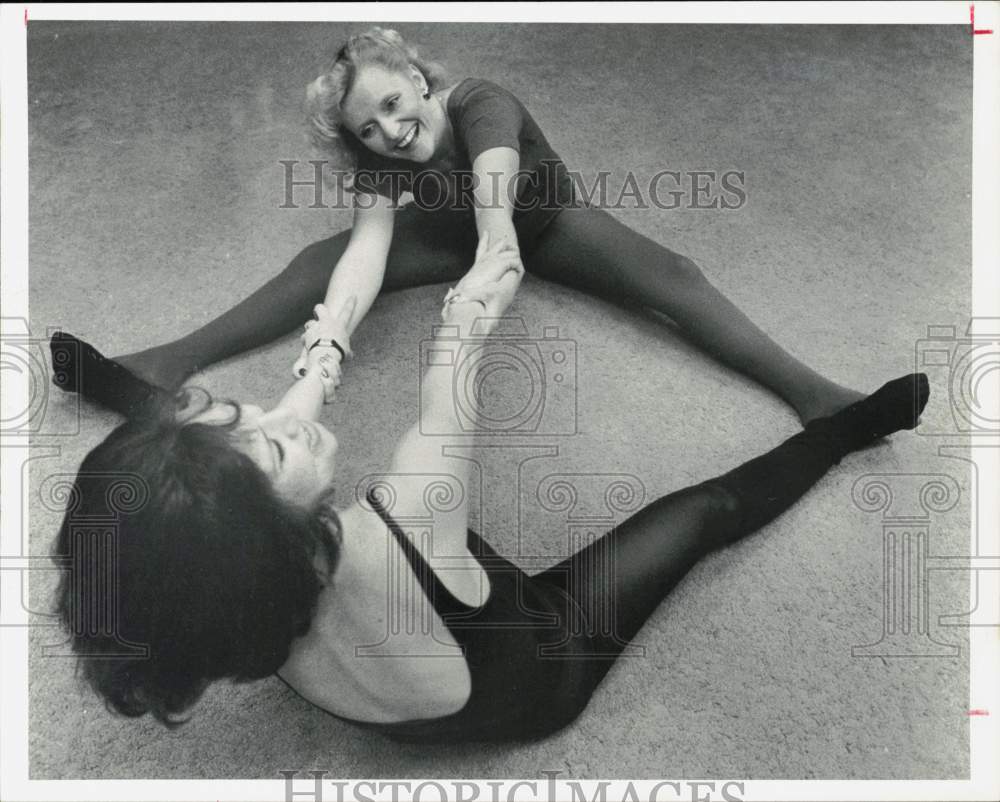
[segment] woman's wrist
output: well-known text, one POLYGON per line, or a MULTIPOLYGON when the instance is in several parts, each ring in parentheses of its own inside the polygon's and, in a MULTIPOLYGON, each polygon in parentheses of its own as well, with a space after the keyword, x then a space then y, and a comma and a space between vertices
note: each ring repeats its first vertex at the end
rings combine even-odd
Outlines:
POLYGON ((453 302, 447 302, 442 310, 442 321, 450 326, 458 326, 463 336, 467 336, 477 321, 485 316, 486 312, 485 304, 479 301, 467 300, 461 300, 453 302))
POLYGON ((323 379, 330 379, 340 375, 341 370, 339 360, 329 359, 318 359, 314 361, 310 361, 307 365, 306 375, 314 374, 323 379))
POLYGON ((323 345, 319 344, 307 351, 307 368, 311 366, 320 364, 332 367, 339 366, 345 357, 343 351, 336 347, 323 345))
POLYGON ((348 355, 344 346, 334 338, 325 338, 319 337, 308 346, 307 352, 311 355, 314 351, 331 352, 335 352, 339 362, 348 355))
POLYGON ((443 305, 443 316, 447 315, 460 316, 464 315, 473 317, 481 315, 486 309, 486 304, 484 300, 466 295, 454 288, 450 288, 445 297, 443 305))
POLYGON ((476 299, 457 298, 445 303, 443 308, 444 316, 450 318, 472 320, 482 316, 486 313, 486 305, 484 301, 476 299))

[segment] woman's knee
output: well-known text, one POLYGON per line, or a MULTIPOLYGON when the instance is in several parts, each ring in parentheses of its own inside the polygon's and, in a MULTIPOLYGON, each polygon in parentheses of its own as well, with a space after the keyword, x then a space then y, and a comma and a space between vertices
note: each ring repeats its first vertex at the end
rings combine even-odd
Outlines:
POLYGON ((328 272, 332 270, 343 254, 350 239, 350 229, 329 238, 312 243, 301 250, 297 256, 292 260, 292 264, 301 268, 324 269, 328 272))
POLYGON ((719 480, 710 480, 669 494, 653 504, 662 505, 663 515, 675 526, 697 535, 695 539, 706 544, 710 550, 728 544, 732 532, 738 528, 742 515, 743 508, 740 498, 719 480))
POLYGON ((676 282, 682 282, 693 283, 702 282, 706 280, 704 273, 696 262, 690 258, 684 255, 671 252, 671 257, 668 261, 668 268, 670 272, 670 278, 676 282))
POLYGON ((705 508, 706 529, 715 542, 716 547, 721 547, 729 543, 739 530, 743 515, 743 505, 739 497, 732 491, 721 483, 714 481, 708 481, 699 486, 705 508))

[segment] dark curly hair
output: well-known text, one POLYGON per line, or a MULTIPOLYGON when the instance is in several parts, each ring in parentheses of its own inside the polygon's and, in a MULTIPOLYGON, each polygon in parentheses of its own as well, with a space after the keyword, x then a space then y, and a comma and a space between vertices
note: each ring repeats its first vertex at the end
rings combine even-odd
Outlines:
POLYGON ((213 402, 206 392, 196 404, 188 391, 180 415, 173 401, 117 428, 85 458, 72 485, 54 556, 71 569, 63 572, 57 592, 57 611, 79 658, 78 669, 113 711, 133 718, 149 713, 171 728, 185 722, 177 716, 193 705, 211 682, 225 677, 241 683, 272 675, 288 658, 293 639, 307 633, 320 592, 335 570, 339 553, 339 523, 326 495, 310 510, 296 508, 278 497, 263 470, 233 446, 233 431, 239 421, 239 406, 229 402, 234 414, 220 425, 189 421, 213 402))

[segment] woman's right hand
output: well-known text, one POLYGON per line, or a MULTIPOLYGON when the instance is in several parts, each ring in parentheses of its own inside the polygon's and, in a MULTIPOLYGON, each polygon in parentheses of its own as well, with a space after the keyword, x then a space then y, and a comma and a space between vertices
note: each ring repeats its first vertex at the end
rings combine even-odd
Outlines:
POLYGON ((301 378, 323 358, 328 367, 331 359, 336 362, 337 372, 339 377, 339 364, 342 358, 341 354, 336 348, 323 345, 312 347, 319 340, 335 340, 343 349, 344 355, 351 356, 349 327, 357 304, 357 297, 352 295, 340 303, 328 307, 323 304, 317 304, 314 308, 315 318, 305 324, 304 331, 300 338, 303 344, 302 350, 293 367, 293 372, 296 378, 301 378))

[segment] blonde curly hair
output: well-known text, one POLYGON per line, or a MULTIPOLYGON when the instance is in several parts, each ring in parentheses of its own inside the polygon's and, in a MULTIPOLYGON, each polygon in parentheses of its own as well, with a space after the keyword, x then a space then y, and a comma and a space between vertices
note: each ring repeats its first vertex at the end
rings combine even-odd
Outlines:
POLYGON ((373 27, 365 32, 351 36, 339 51, 330 69, 315 79, 306 89, 306 109, 309 119, 310 135, 314 145, 340 169, 352 170, 356 167, 358 154, 363 146, 341 123, 341 103, 352 87, 362 66, 374 64, 396 71, 406 71, 411 65, 422 73, 431 92, 447 85, 448 75, 441 65, 421 58, 415 46, 408 43, 396 30, 373 27))

